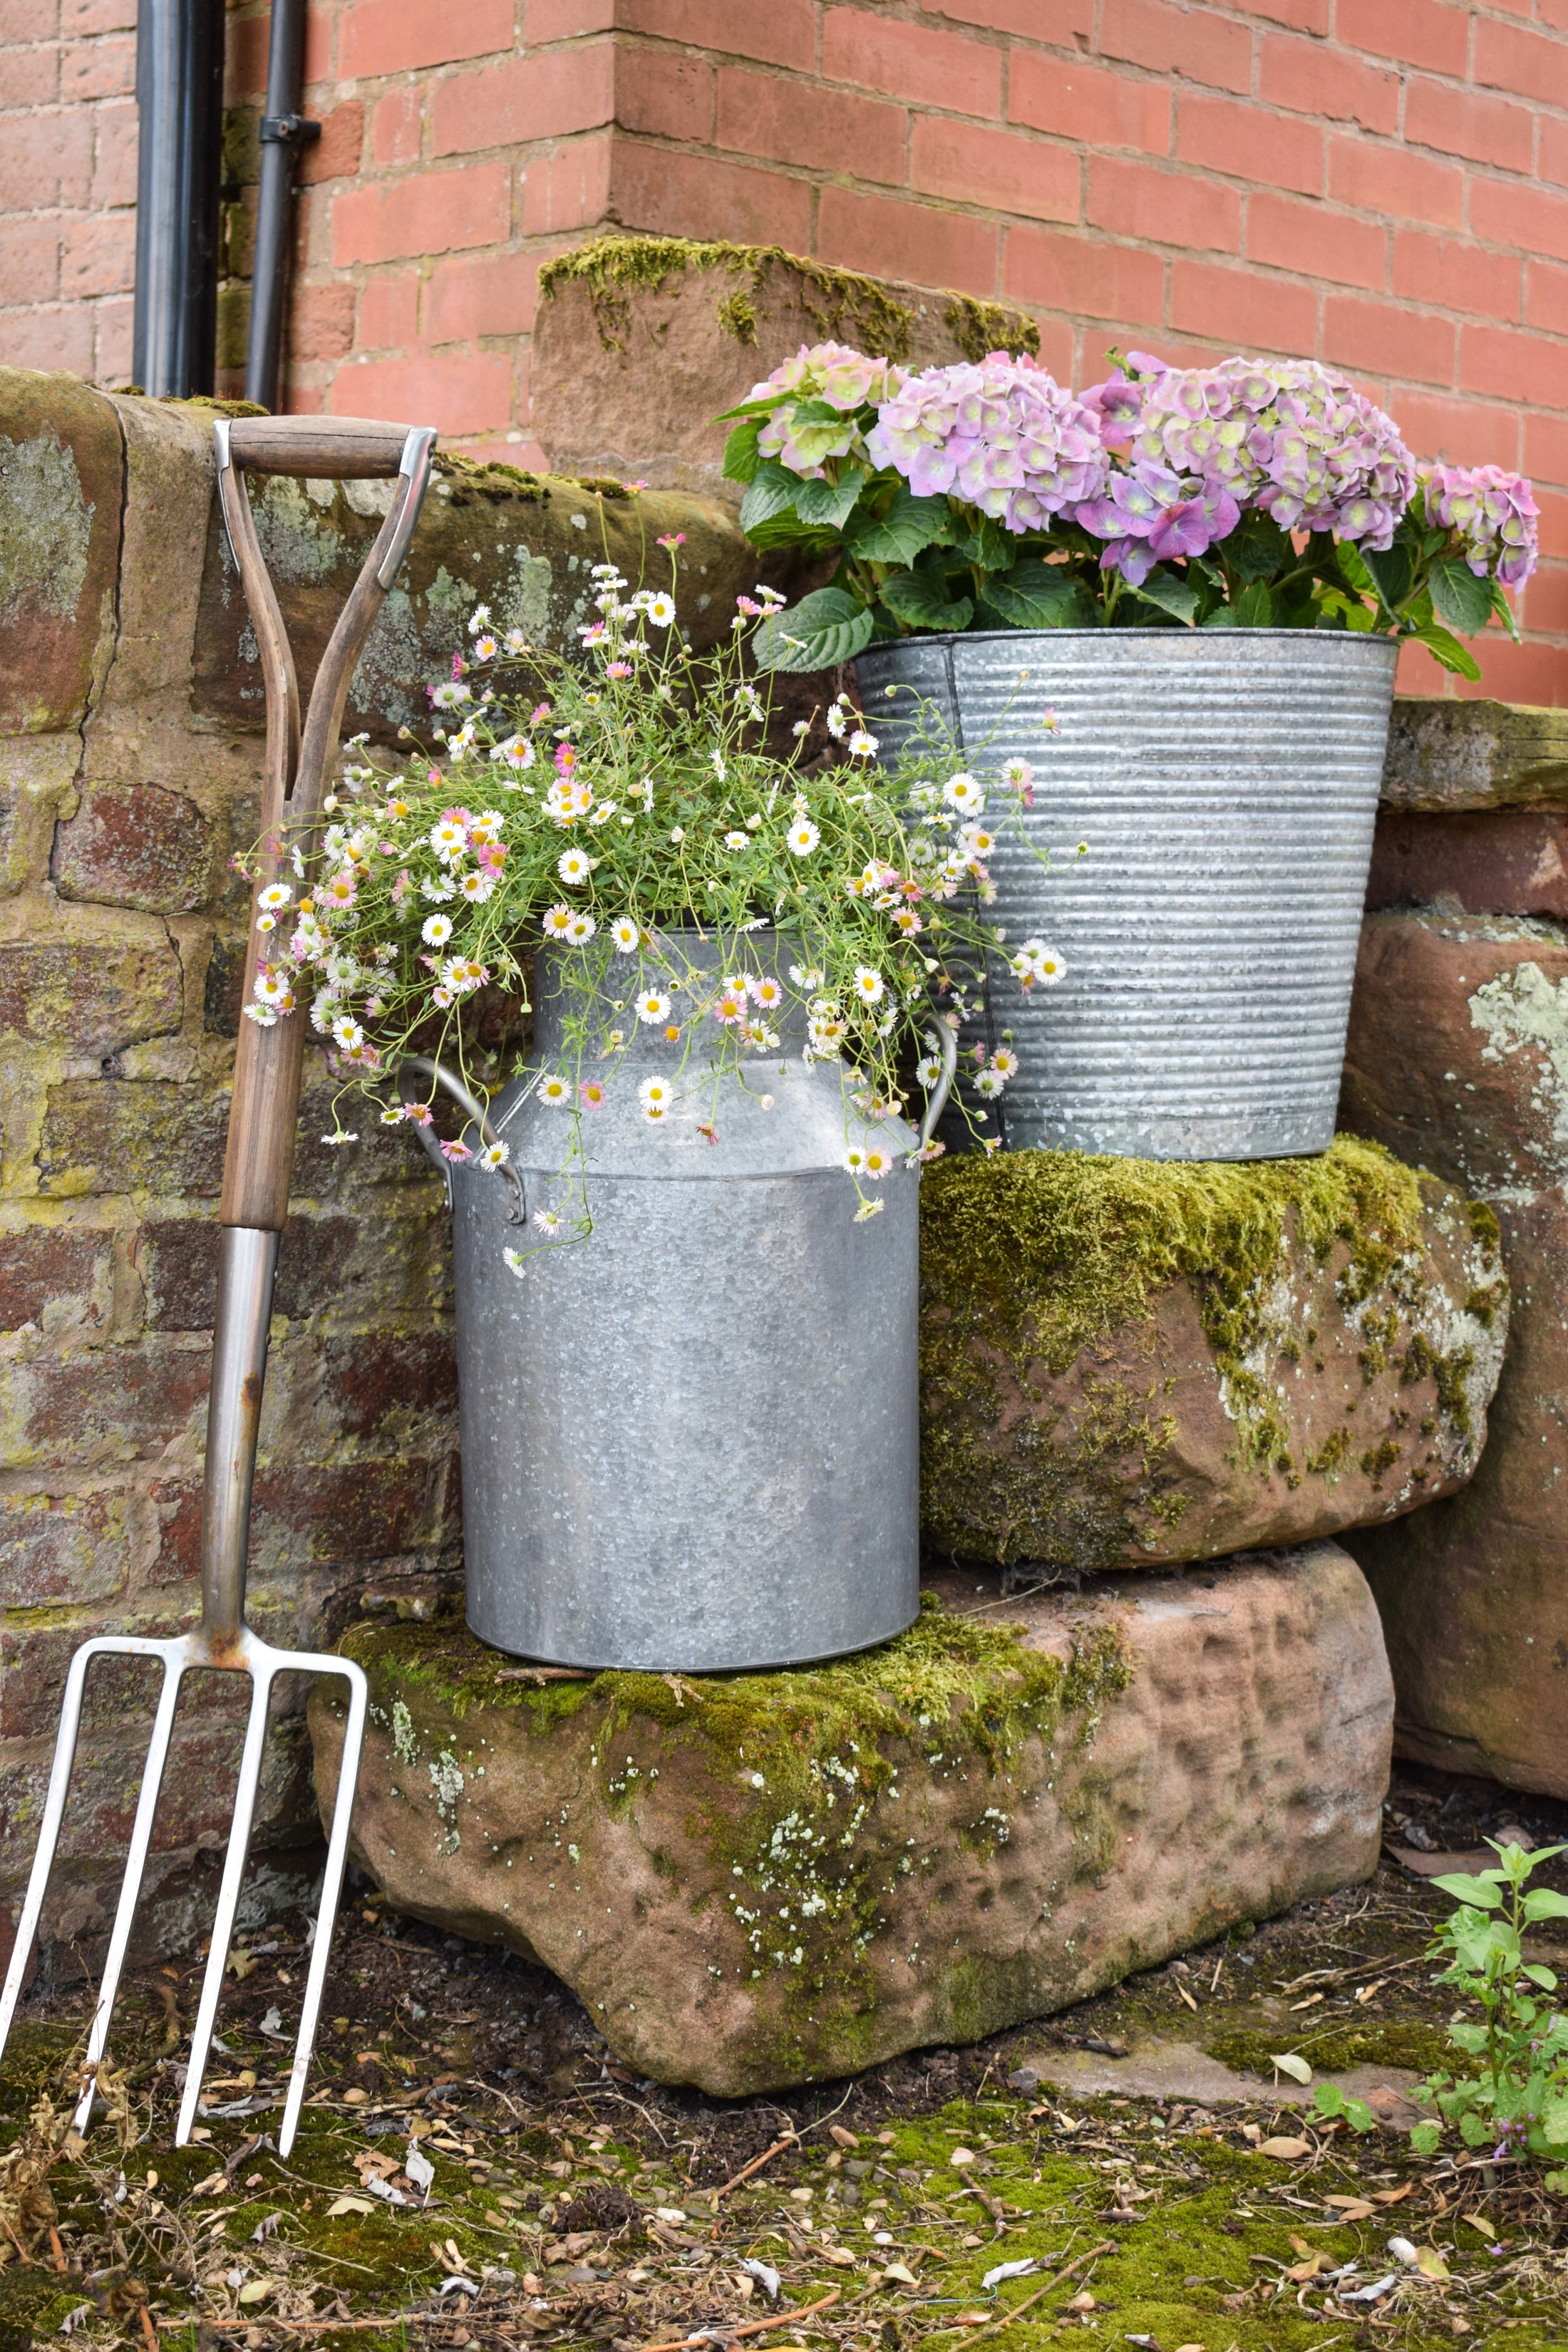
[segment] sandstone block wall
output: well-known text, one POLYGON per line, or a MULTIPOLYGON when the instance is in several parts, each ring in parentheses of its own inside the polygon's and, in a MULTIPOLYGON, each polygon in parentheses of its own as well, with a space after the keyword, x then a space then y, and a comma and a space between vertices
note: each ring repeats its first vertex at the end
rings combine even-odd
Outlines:
MULTIPOLYGON (((30 1856, 66 1662, 89 1632, 174 1633, 195 1617, 200 1488, 228 1081, 239 1010, 246 890, 227 862, 253 835, 262 742, 259 684, 242 599, 216 522, 209 409, 98 395, 71 378, 0 371, 7 499, 0 551, 0 1942, 30 1856)), ((257 1487, 250 1590, 253 1622, 274 1641, 330 1642, 368 1582, 406 1594, 457 1560, 456 1420, 444 1208, 420 1153, 371 1129, 352 1151, 322 1148, 331 1087, 318 1057, 306 1081, 290 1221, 281 1248, 257 1487)), ((423 682, 444 673, 475 601, 544 637, 580 614, 590 565, 606 551, 635 575, 643 532, 686 530, 685 619, 699 635, 720 629, 756 565, 723 509, 601 497, 573 483, 482 472, 443 478, 355 682, 350 719, 386 737, 423 709, 423 682)), ((140 1669, 105 1664, 97 1673, 48 1937, 54 1947, 94 1934, 137 1790, 148 1685, 140 1669)), ((316 656, 379 521, 377 486, 258 484, 259 526, 308 688, 316 656)), ((237 1738, 234 1687, 215 1681, 183 1714, 162 1822, 147 1933, 166 1941, 189 1930, 208 1852, 226 1832, 237 1738)), ((257 1835, 261 1849, 312 1835, 296 1693, 286 1695, 257 1835)))

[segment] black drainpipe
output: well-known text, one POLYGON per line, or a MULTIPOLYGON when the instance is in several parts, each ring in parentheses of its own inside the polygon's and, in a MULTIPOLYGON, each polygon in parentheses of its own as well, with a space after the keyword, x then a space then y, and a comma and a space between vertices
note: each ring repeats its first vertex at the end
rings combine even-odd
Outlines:
POLYGON ((276 410, 296 166, 301 147, 320 136, 320 124, 302 118, 299 111, 301 95, 306 0, 273 0, 270 17, 267 108, 260 123, 260 171, 247 361, 246 399, 276 410))
POLYGON ((224 54, 224 0, 142 0, 138 14, 136 88, 140 131, 132 374, 147 393, 157 396, 210 394, 214 387, 224 54))

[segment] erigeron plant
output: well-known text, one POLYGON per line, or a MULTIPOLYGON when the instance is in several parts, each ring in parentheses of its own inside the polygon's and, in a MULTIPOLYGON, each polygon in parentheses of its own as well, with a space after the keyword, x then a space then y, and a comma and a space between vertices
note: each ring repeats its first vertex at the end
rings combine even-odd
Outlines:
POLYGON ((800 351, 732 410, 725 473, 746 485, 742 523, 761 548, 793 543, 839 562, 832 581, 757 630, 759 663, 802 671, 848 659, 872 641, 915 632, 1121 625, 1333 628, 1415 638, 1445 667, 1474 678, 1479 670, 1455 632, 1472 635, 1494 617, 1519 635, 1503 590, 1521 586, 1536 566, 1536 509, 1528 482, 1501 469, 1417 465, 1393 420, 1349 383, 1316 363, 1235 358, 1210 368, 1175 368, 1142 352, 1076 397, 1026 354, 910 373, 833 343, 800 351))
MULTIPOLYGON (((563 1057, 531 1072, 538 1099, 562 1111, 562 1171, 582 1170, 587 1121, 624 1086, 651 1127, 688 1118, 716 1140, 721 1079, 733 1073, 755 1095, 750 1066, 778 1049, 784 1012, 805 1014, 805 1058, 845 1068, 846 1162, 864 1218, 878 1213, 880 1183, 915 1153, 893 1117, 909 1107, 907 1067, 928 1092, 941 1077, 938 1024, 958 1029, 967 991, 990 961, 1028 989, 1059 978, 1060 961, 1043 940, 1011 947, 983 912, 994 891, 986 860, 1031 796, 1032 772, 1021 761, 991 791, 948 757, 938 730, 917 731, 918 751, 938 763, 887 776, 873 766, 878 741, 841 698, 825 713, 830 757, 805 767, 809 721, 783 761, 766 749, 768 703, 746 667, 742 633, 783 604, 772 590, 741 599, 730 645, 700 658, 681 640, 672 591, 637 589, 607 563, 595 570, 595 612, 574 655, 531 648, 515 630, 501 638, 484 606, 470 617, 469 650, 433 688, 434 742, 395 766, 354 738, 323 838, 265 842, 250 862, 266 944, 246 1013, 262 1025, 302 1016, 329 1042, 332 1067, 388 1127, 433 1125, 435 1097, 405 1102, 398 1076, 411 1053, 437 1056, 481 1094, 488 1090, 473 1013, 487 989, 527 1003, 533 950, 553 948, 565 994, 563 1057), (666 1064, 639 1080, 623 1067, 631 1037, 651 1027, 668 1047, 666 1064), (683 929, 722 942, 721 973, 697 968, 679 945, 683 929), (760 932, 783 938, 788 982, 761 951, 760 932)), ((586 1235, 585 1193, 573 1184, 571 1212, 531 1212, 529 1249, 586 1235)), ((439 1143, 447 1160, 500 1169, 510 1147, 477 1138, 439 1143)), ((978 1075, 981 1097, 997 1094, 1018 1066, 1005 1045, 978 1075)), ((341 1097, 331 1144, 357 1141, 341 1097)), ((673 589, 679 539, 666 540, 673 589)), ((984 1102, 964 1114, 984 1129, 984 1102)))

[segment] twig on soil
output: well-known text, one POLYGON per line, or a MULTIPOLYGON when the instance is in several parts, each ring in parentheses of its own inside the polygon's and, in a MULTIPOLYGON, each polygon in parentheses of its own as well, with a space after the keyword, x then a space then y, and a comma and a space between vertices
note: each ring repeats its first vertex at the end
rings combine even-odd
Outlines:
MULTIPOLYGON (((1037 2290, 1005 2313, 973 2329, 974 2335, 1010 2325, 1024 2313, 1064 2283, 1085 2265, 1106 2254, 1119 2251, 1114 2242, 1106 2242, 1087 2250, 1037 2290)), ((932 2336, 954 2331, 948 2328, 929 2331, 932 2336)), ((658 2352, 665 2352, 665 2347, 658 2347, 658 2352)))
POLYGON ((799 2136, 792 2130, 787 2137, 780 2139, 744 2167, 719 2188, 702 2193, 715 2201, 748 2179, 775 2157, 798 2144, 799 2136))
POLYGON ((689 2347, 700 2347, 721 2336, 727 2341, 752 2336, 784 2326, 797 2324, 839 2300, 840 2291, 836 2288, 814 2304, 734 2327, 700 2331, 683 2338, 643 2347, 643 2352, 689 2352, 689 2347))

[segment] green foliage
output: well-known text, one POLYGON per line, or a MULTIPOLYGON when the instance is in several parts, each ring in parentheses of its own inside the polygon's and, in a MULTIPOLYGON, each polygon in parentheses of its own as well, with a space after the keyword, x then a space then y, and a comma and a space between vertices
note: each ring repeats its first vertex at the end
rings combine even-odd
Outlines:
POLYGON ((1376 2119, 1370 2106, 1333 2084, 1318 2084, 1314 2089, 1314 2114, 1326 2119, 1342 2118, 1353 2131, 1366 2133, 1375 2129, 1376 2119))
MULTIPOLYGON (((1478 1875, 1449 1874, 1432 1882, 1459 1905, 1431 1946, 1431 1956, 1450 1961, 1440 1981, 1453 1986, 1480 2011, 1479 2022, 1458 2017, 1447 2029, 1452 2048, 1476 2063, 1470 2072, 1436 2074, 1426 2086, 1443 2115, 1470 2147, 1496 2144, 1499 2152, 1568 2158, 1568 2018, 1539 1995, 1555 1993, 1559 1982, 1552 1969, 1523 1958, 1525 1929, 1544 1920, 1568 1918, 1568 1896, 1526 1884, 1536 1869, 1568 1847, 1542 1848, 1532 1853, 1490 1841, 1500 1863, 1478 1875)), ((1419 2126, 1421 2152, 1431 2152, 1440 2137, 1436 2126, 1419 2126)))

